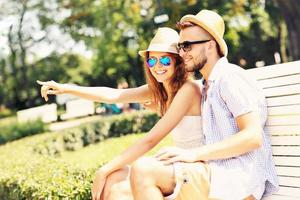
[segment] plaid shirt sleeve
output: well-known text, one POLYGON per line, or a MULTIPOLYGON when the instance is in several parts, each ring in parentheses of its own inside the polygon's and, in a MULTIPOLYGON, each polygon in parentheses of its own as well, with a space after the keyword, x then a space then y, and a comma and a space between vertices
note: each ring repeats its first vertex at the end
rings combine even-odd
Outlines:
POLYGON ((241 115, 251 112, 255 111, 259 111, 259 103, 260 99, 258 95, 257 94, 257 88, 254 87, 253 80, 246 76, 242 73, 235 72, 229 77, 223 77, 220 81, 220 95, 223 100, 235 118, 241 115))

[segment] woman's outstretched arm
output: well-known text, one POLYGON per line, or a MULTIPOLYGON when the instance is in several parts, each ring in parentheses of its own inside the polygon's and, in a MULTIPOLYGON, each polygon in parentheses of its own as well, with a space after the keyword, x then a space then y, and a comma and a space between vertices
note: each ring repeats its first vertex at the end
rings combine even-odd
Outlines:
POLYGON ((48 95, 70 94, 86 99, 97 102, 110 103, 141 103, 151 101, 151 93, 147 84, 136 88, 122 89, 118 89, 106 87, 89 87, 79 86, 67 84, 61 84, 54 81, 47 81, 45 82, 39 81, 36 82, 41 85, 41 94, 44 99, 48 102, 48 95))

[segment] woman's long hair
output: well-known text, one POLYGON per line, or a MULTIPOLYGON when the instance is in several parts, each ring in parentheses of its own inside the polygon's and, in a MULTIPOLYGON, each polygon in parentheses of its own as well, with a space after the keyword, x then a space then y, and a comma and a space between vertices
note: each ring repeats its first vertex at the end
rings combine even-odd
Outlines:
POLYGON ((170 82, 171 94, 168 96, 167 92, 165 88, 162 83, 158 82, 152 74, 148 66, 147 65, 146 61, 149 56, 149 53, 147 53, 144 64, 146 79, 147 83, 152 94, 154 98, 154 102, 157 108, 157 111, 161 116, 164 115, 170 104, 175 96, 177 92, 185 82, 186 81, 188 76, 184 67, 183 61, 181 57, 177 54, 172 54, 172 56, 176 61, 174 73, 171 78, 170 82))

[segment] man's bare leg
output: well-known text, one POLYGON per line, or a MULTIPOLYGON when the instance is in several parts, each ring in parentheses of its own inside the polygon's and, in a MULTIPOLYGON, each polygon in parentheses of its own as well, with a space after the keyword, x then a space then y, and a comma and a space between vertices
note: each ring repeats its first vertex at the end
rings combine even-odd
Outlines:
POLYGON ((176 185, 173 167, 171 164, 167 166, 163 164, 155 159, 150 157, 143 157, 134 162, 131 169, 130 180, 131 187, 133 195, 135 200, 162 200, 164 195, 165 196, 172 193, 176 185))
POLYGON ((101 200, 132 200, 133 198, 130 186, 130 182, 127 178, 129 174, 129 167, 125 167, 121 169, 114 172, 108 176, 101 196, 101 200))

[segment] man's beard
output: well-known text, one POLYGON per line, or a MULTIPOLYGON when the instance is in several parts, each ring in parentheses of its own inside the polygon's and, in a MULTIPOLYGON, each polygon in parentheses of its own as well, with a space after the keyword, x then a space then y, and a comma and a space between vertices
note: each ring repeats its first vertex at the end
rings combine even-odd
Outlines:
POLYGON ((186 68, 187 72, 192 72, 199 71, 204 67, 207 62, 207 57, 204 58, 199 62, 190 67, 186 68))

